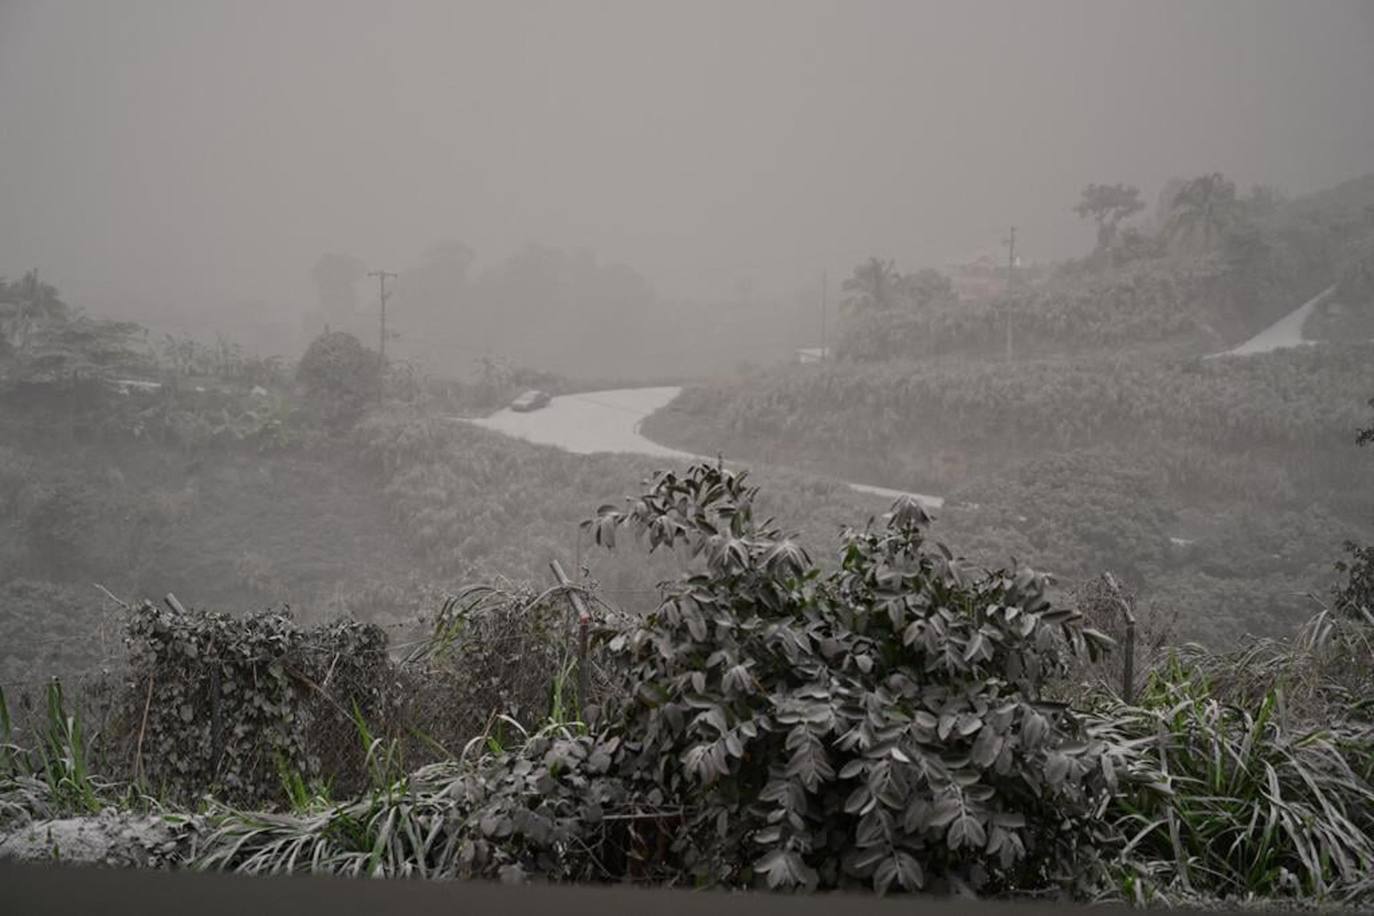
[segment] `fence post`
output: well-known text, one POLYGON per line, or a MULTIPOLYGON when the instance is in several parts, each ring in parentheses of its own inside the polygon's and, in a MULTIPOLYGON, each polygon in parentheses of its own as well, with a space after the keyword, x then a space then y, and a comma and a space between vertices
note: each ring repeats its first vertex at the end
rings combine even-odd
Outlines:
POLYGON ((578 720, 585 724, 585 713, 588 682, 587 662, 590 615, 579 591, 575 590, 559 562, 555 559, 549 564, 558 584, 569 588, 569 597, 578 616, 577 695, 578 720))
POLYGON ((1125 623, 1125 633, 1122 684, 1122 701, 1128 705, 1133 702, 1134 682, 1134 660, 1136 620, 1129 603, 1122 594, 1119 586, 1112 574, 1108 571, 1103 577, 1114 597, 1121 607, 1125 623))
POLYGON ((212 720, 211 724, 212 732, 211 752, 212 756, 211 764, 212 778, 217 780, 219 773, 219 768, 223 752, 223 733, 221 703, 221 666, 217 656, 211 659, 210 683, 212 720))

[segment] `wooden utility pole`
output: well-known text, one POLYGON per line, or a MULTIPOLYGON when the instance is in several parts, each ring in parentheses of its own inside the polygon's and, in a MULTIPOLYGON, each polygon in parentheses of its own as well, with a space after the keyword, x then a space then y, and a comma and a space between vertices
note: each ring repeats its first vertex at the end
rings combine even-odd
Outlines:
POLYGON ((1010 299, 1013 283, 1015 264, 1015 249, 1016 229, 1013 225, 1010 229, 1008 238, 1003 241, 1009 250, 1006 289, 1007 304, 1004 308, 1006 331, 1006 357, 1009 362, 1013 357, 1013 347, 1010 299))
POLYGON ((1003 241, 1009 250, 1008 261, 1007 288, 1010 291, 1012 283, 1013 274, 1015 266, 1015 253, 1014 255, 1016 232, 1016 227, 1012 226, 1009 231, 1009 237, 1003 241))
POLYGON ((820 298, 821 316, 821 358, 823 361, 828 358, 826 336, 826 321, 828 282, 828 273, 823 271, 821 282, 821 294, 820 298))
POLYGON ((379 328, 379 366, 378 389, 378 401, 382 401, 384 390, 384 379, 386 366, 385 349, 387 337, 386 324, 386 304, 391 294, 386 288, 387 278, 395 279, 399 274, 382 270, 368 272, 368 277, 377 277, 379 281, 379 303, 380 307, 379 328))

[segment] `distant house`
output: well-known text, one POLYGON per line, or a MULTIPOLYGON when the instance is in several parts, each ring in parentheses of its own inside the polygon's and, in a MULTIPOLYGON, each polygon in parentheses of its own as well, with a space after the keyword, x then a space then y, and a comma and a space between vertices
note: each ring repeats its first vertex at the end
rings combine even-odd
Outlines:
POLYGON ((825 361, 830 359, 830 348, 800 348, 795 351, 797 362, 804 364, 825 361))
MULTIPOLYGON (((943 272, 949 277, 955 290, 961 298, 976 300, 994 298, 1007 290, 1008 268, 1006 259, 990 252, 985 251, 961 263, 949 265, 943 272)), ((1045 266, 1017 255, 1014 266, 1018 283, 1040 279, 1045 275, 1045 266)))

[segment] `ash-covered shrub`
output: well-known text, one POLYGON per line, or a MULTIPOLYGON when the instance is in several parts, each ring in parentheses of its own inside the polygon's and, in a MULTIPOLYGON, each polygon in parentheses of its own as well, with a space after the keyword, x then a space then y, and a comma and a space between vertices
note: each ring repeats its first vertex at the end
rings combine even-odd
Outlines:
POLYGON ((1335 565, 1337 571, 1344 576, 1344 581, 1333 588, 1334 607, 1347 616, 1357 619, 1374 615, 1374 545, 1360 545, 1353 542, 1345 542, 1344 549, 1350 559, 1338 561, 1335 565))
MULTIPOLYGON (((917 503, 900 500, 882 524, 843 533, 840 569, 823 574, 803 548, 771 523, 753 519, 756 491, 730 471, 698 465, 683 476, 661 472, 624 513, 604 506, 589 525, 597 542, 610 547, 625 528, 648 540, 650 549, 679 549, 702 560, 699 571, 664 586, 663 602, 644 617, 601 627, 596 653, 602 674, 584 723, 549 723, 536 735, 468 742, 459 762, 428 768, 360 799, 300 816, 228 814, 204 848, 207 867, 256 872, 306 868, 355 874, 506 877, 524 873, 555 880, 643 879, 700 886, 904 890, 1040 891, 1093 880, 1098 844, 1115 839, 1098 828, 1127 751, 1111 728, 1041 696, 1043 688, 1068 672, 1075 653, 1097 651, 1107 640, 1044 599, 1044 581, 1031 571, 972 572, 923 539, 926 515, 917 503)), ((497 615, 474 620, 501 633, 533 633, 497 615)), ((505 663, 500 646, 475 674, 505 663)))
POLYGON ((370 399, 377 396, 380 368, 379 355, 364 346, 356 337, 345 332, 326 332, 313 340, 302 357, 297 369, 296 378, 309 402, 328 427, 348 427, 360 417, 370 399))
POLYGON ((528 587, 502 585, 469 587, 447 597, 433 618, 431 632, 405 657, 407 676, 414 684, 404 703, 405 718, 424 730, 427 736, 455 753, 476 736, 509 731, 503 724, 507 719, 533 726, 575 718, 575 678, 577 638, 571 606, 558 588, 539 593, 528 587))
POLYGON ((635 851, 633 823, 652 823, 659 815, 636 804, 624 783, 609 771, 615 743, 550 727, 511 749, 486 753, 478 758, 432 764, 391 785, 379 786, 365 796, 305 814, 252 813, 221 809, 213 813, 214 825, 199 848, 196 867, 256 874, 311 872, 380 877, 468 878, 518 878, 529 874, 556 881, 605 880, 624 874, 635 851))
POLYGON ((1066 705, 1041 699, 1046 684, 1068 673, 1076 652, 1094 653, 1109 641, 1045 599, 1043 578, 1029 570, 977 572, 964 568, 946 548, 928 548, 922 531, 930 519, 915 500, 899 500, 881 524, 843 532, 840 570, 823 575, 803 548, 771 522, 754 519, 755 490, 730 471, 698 465, 683 476, 664 472, 623 512, 606 505, 589 525, 599 545, 614 546, 618 532, 627 527, 654 549, 682 546, 705 562, 703 571, 667 586, 661 606, 609 644, 624 680, 593 718, 596 731, 617 740, 609 770, 654 803, 681 810, 664 853, 701 883, 735 885, 761 880, 771 887, 834 888, 867 885, 880 891, 967 888, 986 893, 1044 888, 1090 874, 1099 815, 1113 788, 1122 750, 1066 705))

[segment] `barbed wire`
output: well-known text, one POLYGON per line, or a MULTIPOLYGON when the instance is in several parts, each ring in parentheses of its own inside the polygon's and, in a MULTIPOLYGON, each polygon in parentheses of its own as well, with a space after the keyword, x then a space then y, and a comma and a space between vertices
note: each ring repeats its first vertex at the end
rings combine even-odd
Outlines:
MULTIPOLYGON (((83 682, 127 673, 128 660, 124 653, 106 648, 100 664, 75 670, 59 667, 55 673, 40 676, 12 678, 0 682, 0 689, 45 687, 55 682, 83 682)), ((633 619, 635 613, 609 603, 606 598, 662 597, 660 588, 616 588, 585 584, 574 584, 567 586, 557 585, 544 590, 527 603, 532 606, 553 598, 565 598, 573 590, 593 600, 608 616, 626 620, 633 619)), ((60 645, 74 649, 88 648, 98 644, 122 644, 123 638, 112 633, 89 632, 46 637, 26 643, 26 649, 39 649, 60 645)), ((434 624, 433 616, 422 614, 409 619, 383 622, 359 621, 386 631, 430 631, 434 624)), ((329 654, 339 652, 337 646, 322 641, 306 639, 293 648, 299 651, 329 654)), ((421 637, 397 643, 387 642, 386 651, 390 654, 430 642, 434 638, 431 632, 421 637)), ((107 599, 132 612, 136 605, 124 602, 102 588, 107 599)), ((236 661, 270 663, 274 658, 265 655, 255 659, 236 659, 236 661)))
POLYGON ((70 672, 26 679, 7 680, 0 683, 0 689, 7 689, 12 687, 45 686, 54 682, 81 681, 108 677, 116 673, 117 669, 105 667, 97 669, 87 669, 76 672, 70 672))

